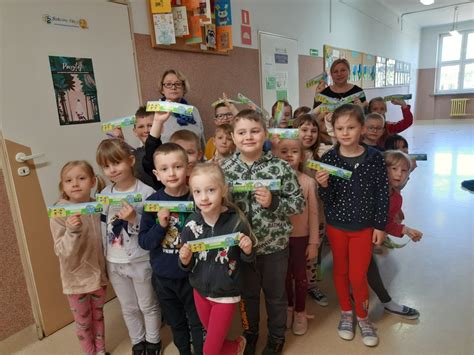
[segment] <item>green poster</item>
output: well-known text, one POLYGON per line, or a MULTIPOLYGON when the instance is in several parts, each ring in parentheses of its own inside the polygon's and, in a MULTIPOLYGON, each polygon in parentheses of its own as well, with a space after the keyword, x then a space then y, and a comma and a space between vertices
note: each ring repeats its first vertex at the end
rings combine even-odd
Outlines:
POLYGON ((54 90, 60 125, 80 124, 87 123, 100 122, 96 83, 93 69, 92 60, 88 58, 62 57, 58 56, 49 56, 50 65, 52 76, 54 90))

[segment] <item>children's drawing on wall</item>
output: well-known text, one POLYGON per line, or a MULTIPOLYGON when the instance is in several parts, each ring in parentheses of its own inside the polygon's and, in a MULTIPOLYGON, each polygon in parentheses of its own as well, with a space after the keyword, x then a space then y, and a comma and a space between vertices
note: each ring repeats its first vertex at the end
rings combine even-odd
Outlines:
POLYGON ((57 106, 60 125, 79 124, 85 123, 100 122, 100 117, 98 103, 96 84, 93 69, 92 60, 88 58, 80 58, 53 56, 49 56, 51 71, 57 106))

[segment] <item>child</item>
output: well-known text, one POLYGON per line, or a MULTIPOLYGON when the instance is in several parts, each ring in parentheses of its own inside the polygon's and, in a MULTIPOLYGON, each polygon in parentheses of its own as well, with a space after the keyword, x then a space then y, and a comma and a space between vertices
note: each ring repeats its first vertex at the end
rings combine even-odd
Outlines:
POLYGON ((152 176, 146 173, 143 167, 143 159, 145 155, 145 143, 147 139, 153 123, 153 112, 147 112, 145 106, 140 106, 135 114, 136 119, 136 123, 134 125, 133 131, 135 135, 141 142, 141 146, 134 150, 133 154, 135 158, 134 172, 136 177, 147 185, 153 187, 154 185, 152 176))
POLYGON ((397 221, 397 217, 401 213, 402 197, 399 191, 404 187, 409 177, 411 166, 411 162, 408 156, 404 152, 399 151, 390 150, 384 153, 388 174, 390 193, 390 205, 388 221, 386 228, 387 233, 397 237, 401 237, 405 234, 409 236, 414 242, 421 240, 423 233, 419 231, 406 226, 397 221))
MULTIPOLYGON (((170 213, 169 209, 163 208, 158 213, 144 212, 142 218, 139 239, 140 246, 150 251, 153 274, 153 286, 160 301, 165 321, 171 328, 173 335, 173 340, 180 353, 186 355, 191 354, 189 330, 191 331, 195 354, 202 354, 203 338, 202 327, 194 305, 193 292, 188 279, 188 273, 180 269, 178 265, 179 251, 182 245, 180 234, 187 216, 183 213, 170 213)), ((156 149, 154 156, 155 168, 153 172, 164 185, 162 189, 150 196, 148 200, 169 201, 190 201, 189 190, 186 181, 188 166, 188 156, 183 148, 175 143, 165 143, 156 149)))
POLYGON ((308 114, 302 114, 296 119, 294 123, 294 127, 298 129, 299 138, 303 144, 304 150, 305 161, 309 159, 319 160, 320 156, 319 157, 318 151, 320 143, 319 134, 319 125, 314 115, 308 114))
POLYGON ((287 128, 289 125, 290 121, 292 117, 292 107, 287 100, 277 100, 272 107, 272 114, 273 120, 272 124, 274 127, 281 128, 287 128), (279 102, 283 103, 283 113, 280 121, 277 125, 275 115, 277 106, 279 102))
POLYGON ((234 311, 241 297, 241 264, 255 262, 255 253, 252 249, 249 226, 244 216, 227 201, 227 187, 222 169, 217 164, 203 163, 195 167, 190 177, 190 185, 196 205, 199 209, 193 214, 188 219, 182 233, 182 241, 186 242, 199 239, 205 241, 206 238, 240 232, 240 240, 238 245, 196 253, 192 253, 187 243, 180 250, 181 267, 185 270, 191 272, 189 277, 190 283, 194 289, 194 300, 200 319, 206 330, 206 337, 203 350, 206 355, 233 354, 243 354, 246 341, 242 336, 233 342, 225 339, 231 325, 234 311))
POLYGON ((363 129, 363 142, 368 146, 378 150, 383 151, 384 149, 378 145, 378 143, 384 133, 385 120, 383 115, 373 112, 375 113, 370 113, 365 117, 365 121, 363 129))
POLYGON ((402 136, 397 134, 395 134, 390 136, 385 140, 384 149, 387 150, 399 150, 405 153, 406 154, 408 154, 408 143, 406 139, 402 136))
POLYGON ((307 106, 301 106, 296 109, 295 110, 293 114, 293 119, 297 119, 300 115, 305 114, 307 114, 311 112, 311 108, 307 106))
MULTIPOLYGON (((153 171, 155 169, 154 162, 154 154, 157 148, 162 144, 161 135, 164 125, 171 116, 170 112, 155 112, 154 114, 153 123, 148 137, 145 143, 145 155, 143 159, 143 166, 146 173, 153 177, 154 186, 157 191, 164 187, 163 183, 157 179, 153 171)), ((173 133, 170 137, 170 141, 181 145, 186 151, 188 155, 188 160, 191 168, 196 162, 201 160, 203 155, 200 144, 200 140, 197 135, 190 131, 186 130, 180 130, 173 133)))
POLYGON ((318 252, 319 241, 318 226, 319 228, 318 209, 318 205, 316 197, 316 189, 315 180, 300 171, 304 162, 304 151, 302 143, 299 139, 283 139, 279 144, 279 157, 288 162, 291 167, 297 174, 299 183, 302 189, 305 202, 305 207, 301 214, 291 216, 290 219, 293 229, 289 241, 289 260, 286 281, 286 289, 288 297, 287 328, 292 328, 294 335, 305 335, 308 325, 306 320, 310 317, 306 314, 305 307, 305 303, 308 287, 308 283, 306 273, 306 266, 308 262, 314 262, 318 252), (294 293, 293 290, 293 281, 294 283, 294 293))
MULTIPOLYGON (((215 110, 214 123, 217 128, 222 125, 227 125, 231 124, 235 114, 238 112, 234 105, 226 101, 220 103, 216 105, 215 110)), ((214 139, 212 137, 206 142, 205 152, 205 156, 206 160, 211 160, 215 153, 216 147, 214 143, 214 139)))
MULTIPOLYGON (((322 292, 317 283, 318 280, 322 280, 322 272, 321 268, 323 243, 322 242, 325 232, 325 225, 323 207, 318 193, 316 193, 318 201, 319 233, 319 238, 320 240, 317 258, 308 262, 307 267, 308 291, 308 295, 317 303, 321 306, 326 306, 329 304, 326 295, 322 292)), ((320 143, 319 134, 319 125, 314 115, 308 114, 301 114, 295 121, 294 125, 299 131, 299 138, 301 141, 304 148, 304 162, 310 159, 315 160, 320 160, 319 154, 322 143, 320 143)), ((314 170, 308 169, 304 163, 302 172, 314 178, 314 170)), ((317 192, 317 186, 315 185, 316 192, 317 192)))
MULTIPOLYGON (((399 150, 406 154, 410 154, 408 152, 408 143, 406 139, 402 136, 397 134, 396 134, 389 136, 385 141, 384 150, 399 150)), ((411 165, 410 172, 414 171, 417 166, 416 160, 412 158, 411 163, 411 165)))
POLYGON ((187 130, 180 130, 173 133, 170 137, 170 142, 175 143, 182 147, 186 152, 188 159, 189 170, 188 171, 188 177, 196 163, 202 161, 203 156, 203 152, 200 146, 199 142, 199 138, 194 132, 187 130))
MULTIPOLYGON (((159 330, 161 320, 160 309, 151 284, 151 271, 149 252, 140 248, 138 241, 141 213, 143 203, 133 206, 123 201, 121 205, 106 205, 104 209, 102 232, 104 240, 108 274, 121 305, 123 316, 131 338, 133 354, 159 354, 161 347, 159 330)), ((135 178, 133 170, 135 159, 129 146, 123 141, 116 139, 105 139, 98 146, 96 157, 97 162, 111 182, 102 192, 106 194, 121 193, 140 193, 144 199, 153 193, 153 189, 135 178)))
MULTIPOLYGON (((384 147, 385 140, 391 135, 402 132, 408 128, 413 124, 413 116, 410 110, 410 105, 407 105, 404 100, 396 99, 391 101, 392 104, 401 106, 402 113, 403 119, 397 122, 385 122, 385 128, 381 137, 379 140, 378 144, 380 147, 384 147)), ((368 107, 368 113, 376 112, 384 116, 387 111, 386 103, 382 97, 377 97, 370 100, 368 107)))
POLYGON ((258 243, 256 247, 257 265, 255 269, 243 264, 242 313, 242 320, 247 346, 244 354, 254 354, 258 337, 260 308, 260 290, 264 290, 268 319, 268 341, 263 353, 281 354, 285 340, 287 301, 285 293, 285 280, 288 263, 288 243, 292 228, 288 216, 301 213, 304 205, 304 199, 295 173, 287 163, 275 157, 269 152, 264 153, 262 149, 267 133, 265 121, 262 115, 252 110, 241 110, 234 120, 233 138, 238 150, 232 157, 224 161, 223 168, 228 183, 241 179, 278 179, 281 183, 281 190, 271 191, 264 187, 256 187, 254 192, 232 192, 232 197, 239 207, 245 213, 256 236, 258 243))
MULTIPOLYGON (((401 212, 402 202, 402 197, 399 191, 405 184, 409 175, 411 164, 409 157, 403 152, 392 150, 388 150, 384 154, 387 170, 390 192, 390 198, 388 220, 385 230, 387 233, 397 237, 401 237, 405 234, 409 236, 415 243, 421 240, 423 234, 419 231, 406 226, 397 221, 396 216, 401 212)), ((377 295, 380 300, 383 304, 386 312, 400 316, 407 319, 417 319, 420 314, 416 309, 394 302, 385 287, 381 278, 377 264, 373 256, 367 274, 368 282, 371 288, 377 295)))
POLYGON ((232 139, 232 130, 233 130, 231 125, 226 124, 217 127, 213 139, 216 150, 213 157, 212 156, 212 161, 216 162, 220 164, 225 159, 229 157, 234 153, 235 149, 235 145, 232 139))
MULTIPOLYGON (((50 220, 51 231, 53 236, 55 253, 59 258, 61 279, 64 293, 67 297, 76 325, 76 333, 84 353, 105 355, 105 339, 103 310, 107 281, 100 229, 100 215, 73 215, 66 218, 54 218, 50 220)), ((97 190, 103 189, 104 184, 103 180, 96 177, 91 165, 85 161, 71 161, 63 166, 60 173, 60 181, 59 185, 60 197, 56 204, 75 204, 93 201, 90 196, 92 190, 98 181, 97 190)))
POLYGON ((337 141, 336 146, 323 155, 321 162, 351 171, 353 176, 348 180, 329 175, 329 171, 321 170, 316 173, 316 179, 320 187, 319 192, 324 204, 327 225, 326 227, 333 255, 333 267, 334 281, 341 309, 341 318, 338 328, 339 336, 346 340, 352 340, 354 333, 352 306, 349 290, 350 284, 352 288, 357 318, 364 345, 375 346, 379 342, 374 328, 368 319, 368 288, 366 276, 372 253, 372 243, 379 245, 384 241, 389 199, 387 173, 382 155, 376 150, 359 143, 364 123, 364 113, 358 105, 346 104, 336 109, 332 117, 332 123, 337 141))

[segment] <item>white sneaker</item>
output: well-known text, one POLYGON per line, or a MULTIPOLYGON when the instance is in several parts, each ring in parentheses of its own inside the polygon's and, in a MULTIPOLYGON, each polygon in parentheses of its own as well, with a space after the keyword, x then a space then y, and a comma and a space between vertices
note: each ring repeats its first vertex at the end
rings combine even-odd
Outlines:
POLYGON ((353 313, 351 312, 341 312, 341 318, 338 327, 338 333, 341 338, 345 340, 352 340, 354 337, 354 324, 353 313))
POLYGON ((368 319, 359 319, 358 322, 361 332, 362 340, 365 346, 373 347, 378 344, 378 337, 376 333, 375 329, 372 323, 368 319))

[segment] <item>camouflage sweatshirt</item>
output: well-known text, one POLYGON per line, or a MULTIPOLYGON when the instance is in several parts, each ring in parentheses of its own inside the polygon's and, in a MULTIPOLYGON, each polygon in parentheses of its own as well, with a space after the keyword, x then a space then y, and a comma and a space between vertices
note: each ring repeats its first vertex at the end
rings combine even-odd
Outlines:
POLYGON ((302 213, 304 206, 304 198, 296 174, 289 164, 267 152, 250 166, 240 159, 240 153, 236 153, 224 161, 222 166, 228 184, 232 185, 233 181, 240 179, 245 180, 270 179, 279 179, 281 183, 281 190, 272 192, 272 200, 269 208, 263 208, 256 200, 253 192, 231 192, 232 199, 246 215, 259 243, 255 246, 257 255, 270 254, 284 249, 288 246, 289 238, 292 230, 292 226, 289 220, 289 216, 302 213))

